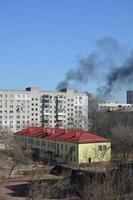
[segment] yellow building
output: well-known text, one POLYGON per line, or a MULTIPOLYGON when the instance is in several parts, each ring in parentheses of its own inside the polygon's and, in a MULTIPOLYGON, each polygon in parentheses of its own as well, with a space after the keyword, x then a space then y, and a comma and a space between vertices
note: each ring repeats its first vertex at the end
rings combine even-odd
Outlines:
POLYGON ((33 150, 32 151, 33 157, 34 159, 47 160, 54 161, 57 163, 71 163, 76 164, 83 163, 100 162, 109 161, 111 158, 111 142, 107 139, 96 135, 91 133, 80 131, 75 130, 75 131, 71 130, 57 129, 38 127, 31 127, 26 129, 25 129, 16 133, 15 134, 15 138, 18 143, 19 144, 24 148, 33 150))

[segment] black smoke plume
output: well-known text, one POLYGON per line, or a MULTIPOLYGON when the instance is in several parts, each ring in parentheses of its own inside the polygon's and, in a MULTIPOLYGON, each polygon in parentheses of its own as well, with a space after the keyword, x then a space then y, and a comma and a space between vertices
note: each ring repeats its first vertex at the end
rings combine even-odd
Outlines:
POLYGON ((71 83, 85 84, 87 83, 89 78, 92 74, 94 72, 96 65, 97 57, 98 56, 94 53, 90 55, 86 58, 80 59, 78 65, 77 69, 70 69, 66 74, 65 79, 58 84, 56 89, 59 90, 60 90, 67 87, 71 87, 71 83))
POLYGON ((114 68, 114 69, 111 73, 107 74, 106 78, 106 82, 103 89, 99 88, 98 88, 103 94, 106 97, 110 94, 115 86, 116 86, 116 87, 124 84, 125 85, 133 83, 133 57, 131 54, 130 58, 129 58, 123 63, 121 67, 117 68, 114 68))
POLYGON ((126 57, 127 53, 123 54, 123 49, 119 44, 114 38, 108 36, 101 39, 96 42, 98 49, 90 55, 87 57, 80 60, 79 60, 77 68, 73 68, 68 71, 65 76, 65 79, 58 84, 56 89, 60 90, 67 87, 72 87, 72 85, 85 85, 95 80, 99 86, 96 90, 104 99, 112 93, 114 89, 115 88, 119 85, 126 84, 130 82, 130 80, 133 84, 133 54, 131 54, 126 57), (99 84, 99 79, 96 78, 99 77, 102 79, 102 85, 101 82, 99 84))

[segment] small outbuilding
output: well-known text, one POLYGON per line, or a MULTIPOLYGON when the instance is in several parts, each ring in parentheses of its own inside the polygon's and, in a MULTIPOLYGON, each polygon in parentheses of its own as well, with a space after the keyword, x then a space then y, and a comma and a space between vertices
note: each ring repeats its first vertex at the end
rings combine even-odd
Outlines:
POLYGON ((92 133, 76 130, 69 130, 53 128, 35 127, 29 127, 29 128, 21 130, 21 131, 15 133, 15 138, 18 143, 19 144, 24 148, 32 150, 34 159, 46 160, 50 160, 50 162, 52 161, 56 163, 68 163, 75 164, 86 163, 105 162, 110 161, 111 157, 111 141, 106 138, 96 135, 92 133))

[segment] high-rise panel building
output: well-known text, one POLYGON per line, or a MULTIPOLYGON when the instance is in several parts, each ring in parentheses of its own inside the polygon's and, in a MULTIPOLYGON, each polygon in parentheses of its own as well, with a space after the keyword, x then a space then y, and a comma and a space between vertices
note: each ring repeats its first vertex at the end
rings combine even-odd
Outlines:
POLYGON ((133 104, 133 90, 128 90, 127 93, 127 104, 133 104))
POLYGON ((70 89, 64 89, 58 92, 57 91, 53 92, 49 91, 42 91, 35 87, 29 87, 24 90, 0 90, 0 130, 8 132, 14 132, 30 126, 58 127, 62 128, 79 129, 86 130, 88 126, 88 104, 90 96, 89 94, 82 92, 76 92, 70 89))

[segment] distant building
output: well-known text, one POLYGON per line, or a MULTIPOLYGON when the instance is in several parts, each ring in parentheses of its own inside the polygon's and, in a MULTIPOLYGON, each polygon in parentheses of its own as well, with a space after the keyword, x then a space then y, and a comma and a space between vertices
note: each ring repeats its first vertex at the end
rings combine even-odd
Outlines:
POLYGON ((105 112, 114 111, 127 111, 128 112, 133 111, 133 105, 131 104, 123 104, 112 102, 110 103, 104 103, 98 104, 98 110, 101 111, 107 111, 105 112))
POLYGON ((55 161, 55 163, 70 163, 72 164, 100 162, 110 161, 111 157, 111 142, 107 139, 96 135, 91 133, 80 131, 71 130, 57 129, 38 127, 29 127, 31 128, 24 129, 16 133, 15 134, 15 138, 18 143, 19 144, 24 148, 32 150, 32 154, 34 159, 46 160, 47 162, 50 158, 50 161, 55 161))
POLYGON ((65 89, 61 91, 57 91, 53 92, 49 91, 42 91, 38 89, 40 88, 34 87, 29 87, 24 90, 0 90, 0 131, 9 132, 14 132, 30 126, 58 127, 65 128, 76 129, 76 128, 80 129, 85 130, 87 129, 88 115, 88 103, 90 95, 84 92, 76 92, 71 89, 65 89))
POLYGON ((128 90, 127 93, 127 104, 133 104, 133 90, 128 90))
POLYGON ((0 150, 6 150, 10 147, 9 146, 6 141, 5 141, 1 139, 0 140, 0 150))

